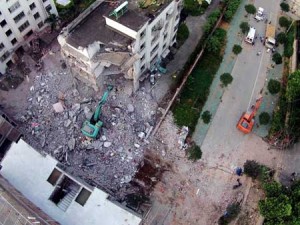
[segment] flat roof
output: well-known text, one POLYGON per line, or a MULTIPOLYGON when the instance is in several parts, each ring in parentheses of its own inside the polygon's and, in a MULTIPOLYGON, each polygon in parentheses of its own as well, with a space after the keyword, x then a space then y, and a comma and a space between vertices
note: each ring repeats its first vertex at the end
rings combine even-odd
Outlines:
MULTIPOLYGON (((55 187, 47 181, 54 168, 57 168, 58 161, 50 156, 48 155, 42 155, 21 139, 18 143, 14 143, 1 162, 2 168, 0 172, 4 178, 27 198, 43 211, 60 223, 66 225, 92 225, 96 224, 115 225, 137 225, 141 223, 141 218, 117 205, 107 199, 109 195, 101 190, 96 188, 93 189, 90 196, 84 206, 80 205, 76 202, 72 201, 66 211, 64 211, 57 207, 49 198, 54 191, 55 187)), ((68 175, 72 179, 77 182, 79 181, 73 177, 68 175)))
POLYGON ((72 30, 67 38, 67 43, 77 48, 80 46, 85 47, 95 42, 95 41, 99 41, 107 45, 112 42, 120 44, 126 46, 131 42, 130 38, 115 31, 106 26, 104 15, 110 12, 114 9, 108 2, 103 2, 96 8, 72 30))

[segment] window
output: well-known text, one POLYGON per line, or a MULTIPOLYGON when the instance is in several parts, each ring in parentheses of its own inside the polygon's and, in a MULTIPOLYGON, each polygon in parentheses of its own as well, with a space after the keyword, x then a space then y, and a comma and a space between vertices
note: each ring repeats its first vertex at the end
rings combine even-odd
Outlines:
POLYGON ((4 48, 5 47, 3 43, 0 43, 0 50, 1 52, 4 48))
POLYGON ((58 170, 55 168, 54 168, 52 172, 48 178, 47 181, 54 186, 54 184, 55 186, 62 173, 58 170))
POLYGON ((91 194, 92 193, 84 188, 82 188, 82 189, 76 198, 75 201, 82 206, 84 206, 88 199, 91 194))
POLYGON ((145 31, 143 31, 140 35, 141 40, 145 35, 145 31))
POLYGON ((40 14, 38 12, 33 15, 35 20, 38 20, 36 19, 40 18, 40 14))
POLYGON ((154 36, 154 37, 151 41, 151 45, 152 45, 158 40, 159 36, 160 35, 158 35, 154 36))
POLYGON ((0 59, 2 63, 3 62, 9 57, 9 53, 7 50, 1 57, 0 59))
POLYGON ((10 29, 5 32, 5 33, 8 38, 12 33, 12 31, 10 29))
POLYGON ((141 62, 143 62, 145 59, 145 53, 141 58, 141 62))
POLYGON ((15 17, 14 18, 15 23, 18 23, 24 16, 25 18, 25 15, 23 11, 20 13, 15 17))
POLYGON ((163 49, 167 48, 166 47, 166 42, 163 46, 163 49))
POLYGON ((151 53, 151 57, 153 55, 158 48, 158 44, 152 49, 151 53))
POLYGON ((0 10, 0 15, 2 15, 2 12, 0 10))
POLYGON ((17 42, 16 38, 15 38, 11 41, 12 45, 15 45, 17 42))
POLYGON ((174 27, 174 31, 176 31, 179 25, 178 24, 174 27))
POLYGON ((50 12, 52 8, 51 5, 49 5, 45 7, 46 11, 49 13, 50 12))
POLYGON ((7 23, 5 19, 0 22, 1 27, 4 27, 7 23))
POLYGON ((142 67, 141 68, 142 73, 143 72, 145 68, 145 64, 144 63, 142 67))
POLYGON ((17 2, 12 5, 12 6, 8 8, 9 12, 12 13, 21 6, 20 5, 20 4, 17 0, 17 2))
POLYGON ((48 0, 43 0, 43 2, 46 2, 48 0))
POLYGON ((175 34, 172 40, 173 43, 176 39, 176 36, 175 34))
POLYGON ((29 5, 31 11, 32 10, 35 8, 36 8, 36 7, 35 3, 33 3, 29 5))
POLYGON ((24 23, 18 28, 21 33, 23 31, 30 25, 28 21, 27 21, 24 23))
POLYGON ((38 25, 39 28, 43 27, 44 23, 43 25, 43 22, 39 22, 38 25))
POLYGON ((143 43, 140 47, 140 48, 142 51, 145 47, 145 43, 143 43))
POLYGON ((168 33, 164 34, 163 39, 165 40, 167 38, 168 34, 166 34, 168 33))

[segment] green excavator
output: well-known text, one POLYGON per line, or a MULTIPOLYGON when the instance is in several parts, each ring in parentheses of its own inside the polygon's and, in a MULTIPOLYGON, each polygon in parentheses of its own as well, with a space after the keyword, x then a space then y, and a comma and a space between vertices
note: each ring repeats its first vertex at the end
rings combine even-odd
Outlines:
POLYGON ((95 139, 97 136, 101 127, 102 127, 103 123, 104 122, 100 121, 100 118, 102 107, 105 103, 107 100, 109 93, 113 88, 113 86, 109 85, 107 88, 98 104, 98 105, 93 115, 90 120, 86 120, 83 124, 82 129, 81 127, 81 132, 87 137, 95 139))

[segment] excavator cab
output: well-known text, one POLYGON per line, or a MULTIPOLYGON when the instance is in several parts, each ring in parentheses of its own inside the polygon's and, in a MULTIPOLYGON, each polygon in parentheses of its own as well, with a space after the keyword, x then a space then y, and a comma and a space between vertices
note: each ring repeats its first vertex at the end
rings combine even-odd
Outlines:
POLYGON ((243 114, 239 120, 237 126, 238 129, 242 132, 246 134, 250 133, 252 130, 255 122, 254 118, 259 108, 262 101, 262 97, 260 96, 256 101, 255 105, 252 105, 250 110, 244 113, 243 114))

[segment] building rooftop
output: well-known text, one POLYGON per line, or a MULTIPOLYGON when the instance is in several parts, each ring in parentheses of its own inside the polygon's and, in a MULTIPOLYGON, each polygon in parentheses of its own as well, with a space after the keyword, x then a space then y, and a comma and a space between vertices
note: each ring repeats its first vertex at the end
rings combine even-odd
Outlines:
POLYGON ((53 196, 57 188, 54 184, 50 182, 54 170, 59 170, 58 161, 48 155, 42 155, 21 139, 18 143, 14 143, 6 155, 1 163, 2 167, 1 174, 4 178, 27 198, 31 201, 38 207, 61 224, 70 225, 79 225, 83 224, 88 225, 96 224, 119 225, 137 225, 141 222, 141 218, 132 213, 131 213, 107 199, 109 195, 101 190, 96 188, 92 188, 83 183, 77 178, 75 178, 65 173, 68 177, 69 182, 74 183, 91 191, 91 193, 84 204, 83 206, 77 202, 77 198, 69 203, 70 204, 66 210, 62 210, 59 205, 50 200, 53 196))
POLYGON ((124 47, 131 43, 131 39, 130 38, 120 34, 118 32, 114 31, 106 26, 104 15, 111 12, 114 8, 107 3, 108 2, 103 2, 91 13, 76 26, 70 33, 66 41, 71 45, 75 47, 80 47, 78 46, 86 47, 90 44, 94 43, 95 41, 99 41, 107 45, 111 43, 117 43, 124 46, 124 47))

